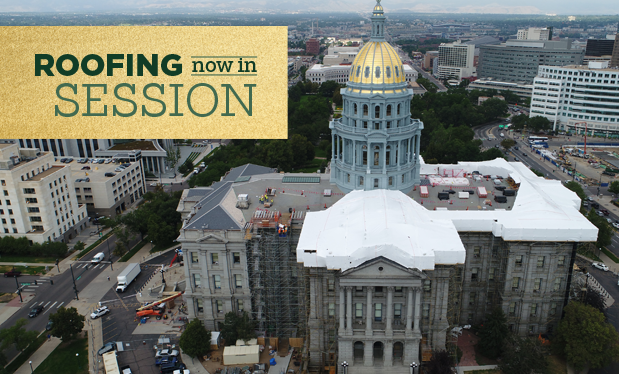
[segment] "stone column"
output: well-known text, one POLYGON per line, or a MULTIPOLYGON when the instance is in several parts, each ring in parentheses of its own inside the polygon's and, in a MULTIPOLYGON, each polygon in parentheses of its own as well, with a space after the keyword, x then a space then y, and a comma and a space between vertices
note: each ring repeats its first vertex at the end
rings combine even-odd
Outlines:
POLYGON ((335 134, 332 134, 332 160, 338 159, 337 158, 335 152, 335 134))
POLYGON ((406 163, 409 164, 412 158, 412 153, 411 138, 407 139, 408 144, 407 153, 407 158, 406 163))
POLYGON ((393 342, 392 340, 388 340, 384 342, 383 351, 383 364, 385 367, 389 367, 393 366, 393 342))
POLYGON ((346 325, 347 335, 352 335, 353 334, 352 329, 352 319, 353 321, 352 314, 353 314, 352 307, 352 287, 346 287, 346 298, 347 308, 346 317, 347 315, 346 325))
POLYGON ((412 287, 408 287, 407 301, 406 316, 406 324, 405 333, 407 336, 411 334, 412 330, 413 308, 413 289, 412 287))
POLYGON ((396 163, 397 161, 398 170, 400 170, 401 166, 402 151, 401 150, 402 146, 402 142, 400 139, 397 144, 396 153, 397 151, 397 158, 396 163))
POLYGON ((417 163, 419 158, 418 157, 420 150, 420 136, 418 133, 416 136, 416 153, 415 163, 417 163))
POLYGON ((414 328, 414 332, 416 333, 420 333, 420 323, 421 301, 421 288, 416 286, 415 291, 415 313, 414 328))
POLYGON ((386 166, 387 164, 386 159, 386 155, 387 141, 383 142, 383 147, 382 151, 383 157, 382 156, 383 170, 383 174, 386 174, 386 166))
POLYGON ((340 136, 336 134, 337 144, 337 149, 338 161, 340 158, 340 152, 341 154, 340 145, 340 136))
POLYGON ((344 287, 340 287, 340 291, 339 310, 339 324, 338 333, 341 337, 344 333, 345 327, 344 323, 345 321, 345 302, 344 287))
POLYGON ((367 295, 367 302, 366 300, 367 305, 366 312, 367 310, 366 317, 366 335, 370 336, 373 332, 372 321, 373 314, 372 293, 372 287, 368 286, 366 291, 367 295))
POLYGON ((392 323, 393 315, 393 297, 394 287, 388 287, 387 302, 387 308, 386 329, 386 334, 388 337, 393 335, 392 323))
MULTIPOLYGON (((356 165, 356 152, 357 148, 356 144, 356 140, 353 140, 353 145, 352 154, 353 164, 352 162, 353 169, 353 171, 356 165)), ((355 183, 356 185, 356 180, 355 183)))

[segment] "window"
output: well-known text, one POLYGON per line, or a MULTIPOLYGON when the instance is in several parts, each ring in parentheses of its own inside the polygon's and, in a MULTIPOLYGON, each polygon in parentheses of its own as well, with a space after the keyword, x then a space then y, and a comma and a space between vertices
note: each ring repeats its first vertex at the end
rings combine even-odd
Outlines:
POLYGON ((328 316, 330 317, 334 317, 335 315, 335 303, 329 303, 328 306, 328 316))
POLYGON ((196 288, 200 288, 201 286, 201 278, 200 274, 193 274, 193 281, 194 285, 196 288))
POLYGON ((42 222, 42 220, 40 216, 31 216, 30 218, 30 222, 42 222))
POLYGON ((5 200, 7 206, 10 206, 11 205, 11 201, 9 200, 5 200))
POLYGON ((334 279, 328 279, 327 282, 327 289, 330 293, 331 292, 335 291, 335 283, 334 279))
POLYGON ((536 316, 537 314, 537 304, 531 304, 530 311, 530 315, 532 316, 536 316))
MULTIPOLYGON (((35 189, 33 188, 24 188, 23 191, 24 194, 35 194, 35 189)), ((9 194, 7 192, 7 194, 5 196, 9 194)))
POLYGON ((347 173, 347 183, 350 183, 350 175, 351 174, 347 173))
POLYGON ((565 259, 566 257, 562 255, 563 256, 558 256, 558 261, 557 266, 561 267, 564 266, 565 266, 565 259))
POLYGON ((238 274, 235 274, 234 277, 235 287, 238 288, 242 288, 242 275, 238 274))
POLYGON ((219 264, 218 259, 218 253, 212 253, 211 256, 212 260, 212 264, 217 265, 219 264))
POLYGON ((191 252, 191 262, 193 263, 197 263, 199 262, 198 253, 196 252, 191 252))
MULTIPOLYGON (((364 185, 364 178, 365 177, 361 176, 359 178, 359 185, 362 186, 364 185)), ((364 165, 367 164, 367 158, 365 157, 364 160, 364 165)), ((364 157, 365 155, 366 156, 366 152, 364 152, 364 157)))
POLYGON ((478 268, 472 268, 471 271, 471 281, 477 281, 478 279, 478 268))
POLYGON ((376 78, 380 78, 381 74, 381 70, 379 66, 376 66, 375 71, 375 76, 376 78))
POLYGON ((382 304, 380 303, 376 303, 375 306, 375 313, 374 317, 375 321, 379 322, 382 321, 382 304))
POLYGON ((9 196, 9 194, 7 190, 5 190, 3 191, 4 195, 5 196, 9 196))
POLYGON ((374 118, 379 118, 380 116, 380 106, 375 106, 375 113, 374 118))
POLYGON ((473 250, 474 257, 476 257, 476 258, 480 256, 480 252, 481 248, 480 246, 475 246, 473 250))
POLYGON ((387 78, 391 78, 391 70, 390 66, 387 66, 385 69, 385 73, 387 78))
POLYGON ((1 221, 3 224, 6 224, 7 222, 5 218, 2 218, 1 221))
POLYGON ((553 302, 554 303, 550 303, 549 311, 549 315, 554 315, 556 314, 557 304, 553 302))
POLYGON ((495 272, 495 268, 489 268, 488 271, 489 271, 488 276, 488 280, 493 281, 494 279, 495 272))
POLYGON ((519 286, 520 278, 518 277, 513 277, 512 280, 512 287, 513 289, 517 289, 519 286))
POLYGON ((395 68, 395 71, 396 77, 399 77, 399 70, 397 65, 395 68))
POLYGON ((541 286, 542 278, 537 278, 535 279, 534 280, 534 289, 533 287, 534 292, 539 292, 541 288, 541 286))
POLYGON ((217 313, 223 313, 223 301, 219 300, 218 301, 217 299, 216 304, 217 313))
POLYGON ((423 291, 426 292, 430 292, 431 290, 431 280, 427 279, 425 279, 423 285, 423 291))
POLYGON ((402 304, 400 303, 395 303, 394 306, 394 319, 401 319, 402 311, 402 304))
POLYGON ((382 293, 383 291, 383 287, 381 286, 376 286, 374 291, 377 293, 382 293))
POLYGON ((214 284, 214 288, 217 289, 221 289, 221 279, 220 275, 213 275, 214 284))
POLYGON ((359 66, 361 65, 357 66, 356 75, 356 77, 359 77, 360 75, 361 70, 361 66, 359 66))
POLYGON ((427 318, 429 317, 430 304, 423 304, 422 307, 422 317, 427 318))
POLYGON ((386 114, 387 116, 391 116, 392 114, 392 107, 391 105, 387 105, 386 114))
POLYGON ((14 218, 11 218, 10 221, 11 224, 15 224, 16 222, 14 218))
POLYGON ((476 292, 470 292, 469 299, 469 305, 474 305, 476 300, 476 292))
POLYGON ((204 312, 203 311, 203 301, 200 299, 196 299, 196 301, 197 311, 200 313, 204 312))
POLYGON ((28 207, 28 213, 39 213, 40 211, 41 210, 37 207, 28 207))
POLYGON ((241 257, 240 252, 233 252, 233 263, 236 264, 240 264, 241 262, 241 257))
MULTIPOLYGON (((364 116, 368 116, 369 108, 367 104, 364 104, 363 107, 363 114, 364 116)), ((369 67, 368 68, 369 70, 369 67)))
POLYGON ((370 68, 371 67, 367 66, 365 68, 364 74, 365 78, 369 78, 370 76, 370 68))
POLYGON ((514 316, 515 314, 516 304, 517 303, 513 302, 511 304, 510 302, 509 309, 509 314, 510 316, 514 316))
MULTIPOLYGON (((357 105, 355 102, 353 105, 354 111, 355 116, 357 113, 357 105)), ((359 70, 358 71, 359 73, 359 70)), ((358 77, 358 74, 357 75, 358 77)))
POLYGON ((374 179, 374 188, 378 188, 379 184, 378 179, 374 179))
POLYGON ((388 180, 389 186, 393 186, 393 178, 391 175, 388 180))
POLYGON ((553 291, 559 291, 561 287, 562 280, 561 278, 557 278, 554 280, 553 291))
POLYGON ((355 306, 355 317, 358 318, 362 318, 363 316, 363 304, 361 303, 356 303, 355 306))
MULTIPOLYGON (((35 204, 39 202, 38 201, 37 198, 25 198, 27 204, 31 203, 35 204)), ((11 204, 6 204, 9 205, 11 204)))
POLYGON ((543 268, 544 266, 545 256, 538 256, 537 261, 537 267, 539 268, 543 268))
POLYGON ((521 267, 522 265, 522 255, 517 255, 519 256, 515 256, 515 266, 517 267, 521 267))
POLYGON ((243 300, 237 300, 237 311, 243 311, 244 309, 244 304, 243 300))

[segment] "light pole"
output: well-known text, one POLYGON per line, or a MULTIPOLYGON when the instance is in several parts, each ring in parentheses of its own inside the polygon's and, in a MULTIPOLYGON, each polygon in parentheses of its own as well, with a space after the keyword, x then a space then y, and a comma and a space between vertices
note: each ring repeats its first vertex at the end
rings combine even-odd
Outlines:
POLYGON ((32 361, 29 361, 29 364, 31 369, 31 373, 33 373, 32 361))
POLYGON ((73 270, 72 271, 72 266, 70 263, 70 267, 73 283, 73 287, 75 292, 76 298, 76 300, 79 300, 77 287, 76 286, 73 270))
POLYGON ((17 292, 20 298, 20 302, 23 302, 22 295, 21 296, 21 291, 18 280, 17 281, 17 276, 14 276, 16 283, 17 288, 17 292))
POLYGON ((416 369, 418 366, 419 365, 415 362, 414 361, 411 365, 410 363, 410 374, 415 374, 416 369))
POLYGON ((341 365, 343 369, 343 374, 347 374, 347 368, 349 365, 345 360, 341 365))

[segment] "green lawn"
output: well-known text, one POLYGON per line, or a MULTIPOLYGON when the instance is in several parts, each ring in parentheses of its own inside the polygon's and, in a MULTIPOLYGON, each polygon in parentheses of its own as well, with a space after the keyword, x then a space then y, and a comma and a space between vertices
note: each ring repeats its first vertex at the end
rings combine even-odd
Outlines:
POLYGON ((316 147, 315 150, 315 157, 321 157, 326 158, 327 156, 327 151, 321 149, 316 147))
POLYGON ((81 338, 68 343, 61 343, 37 368, 34 372, 36 374, 55 374, 59 373, 68 374, 84 374, 88 373, 88 345, 87 338, 81 338), (79 353, 79 357, 75 355, 79 353))
POLYGON ((22 266, 2 265, 0 265, 0 273, 5 273, 12 270, 13 268, 18 271, 22 272, 22 274, 31 274, 29 275, 37 274, 45 272, 45 267, 43 266, 32 266, 26 267, 22 266))
POLYGON ((51 264, 55 263, 56 258, 50 257, 36 257, 18 256, 6 255, 2 255, 0 258, 0 262, 8 262, 39 263, 51 263, 51 264))
POLYGON ((293 172, 298 173, 315 173, 320 167, 322 163, 323 162, 327 160, 321 159, 315 159, 310 162, 311 163, 305 164, 303 168, 299 169, 295 169, 293 172))
POLYGON ((35 341, 28 346, 25 350, 20 353, 18 357, 14 360, 5 368, 8 373, 14 373, 23 364, 28 361, 28 360, 34 352, 39 349, 43 343, 47 340, 45 333, 41 333, 35 340, 35 341))

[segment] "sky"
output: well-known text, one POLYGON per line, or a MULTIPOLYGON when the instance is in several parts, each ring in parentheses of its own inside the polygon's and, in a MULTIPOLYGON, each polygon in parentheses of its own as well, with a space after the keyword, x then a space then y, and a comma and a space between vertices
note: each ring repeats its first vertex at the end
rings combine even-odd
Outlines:
MULTIPOLYGON (((187 8, 202 12, 207 12, 214 9, 227 10, 267 11, 272 9, 282 11, 321 11, 354 12, 365 9, 369 12, 375 3, 375 0, 314 0, 310 2, 306 0, 142 0, 22 0, 0 0, 0 12, 64 12, 117 11, 138 10, 151 11, 187 8)), ((589 3, 585 7, 583 1, 571 0, 530 0, 508 1, 478 0, 445 0, 438 2, 423 0, 382 0, 386 13, 390 11, 406 10, 425 13, 479 13, 502 14, 544 14, 575 15, 586 14, 615 15, 619 14, 619 0, 596 0, 593 4, 589 3)))

